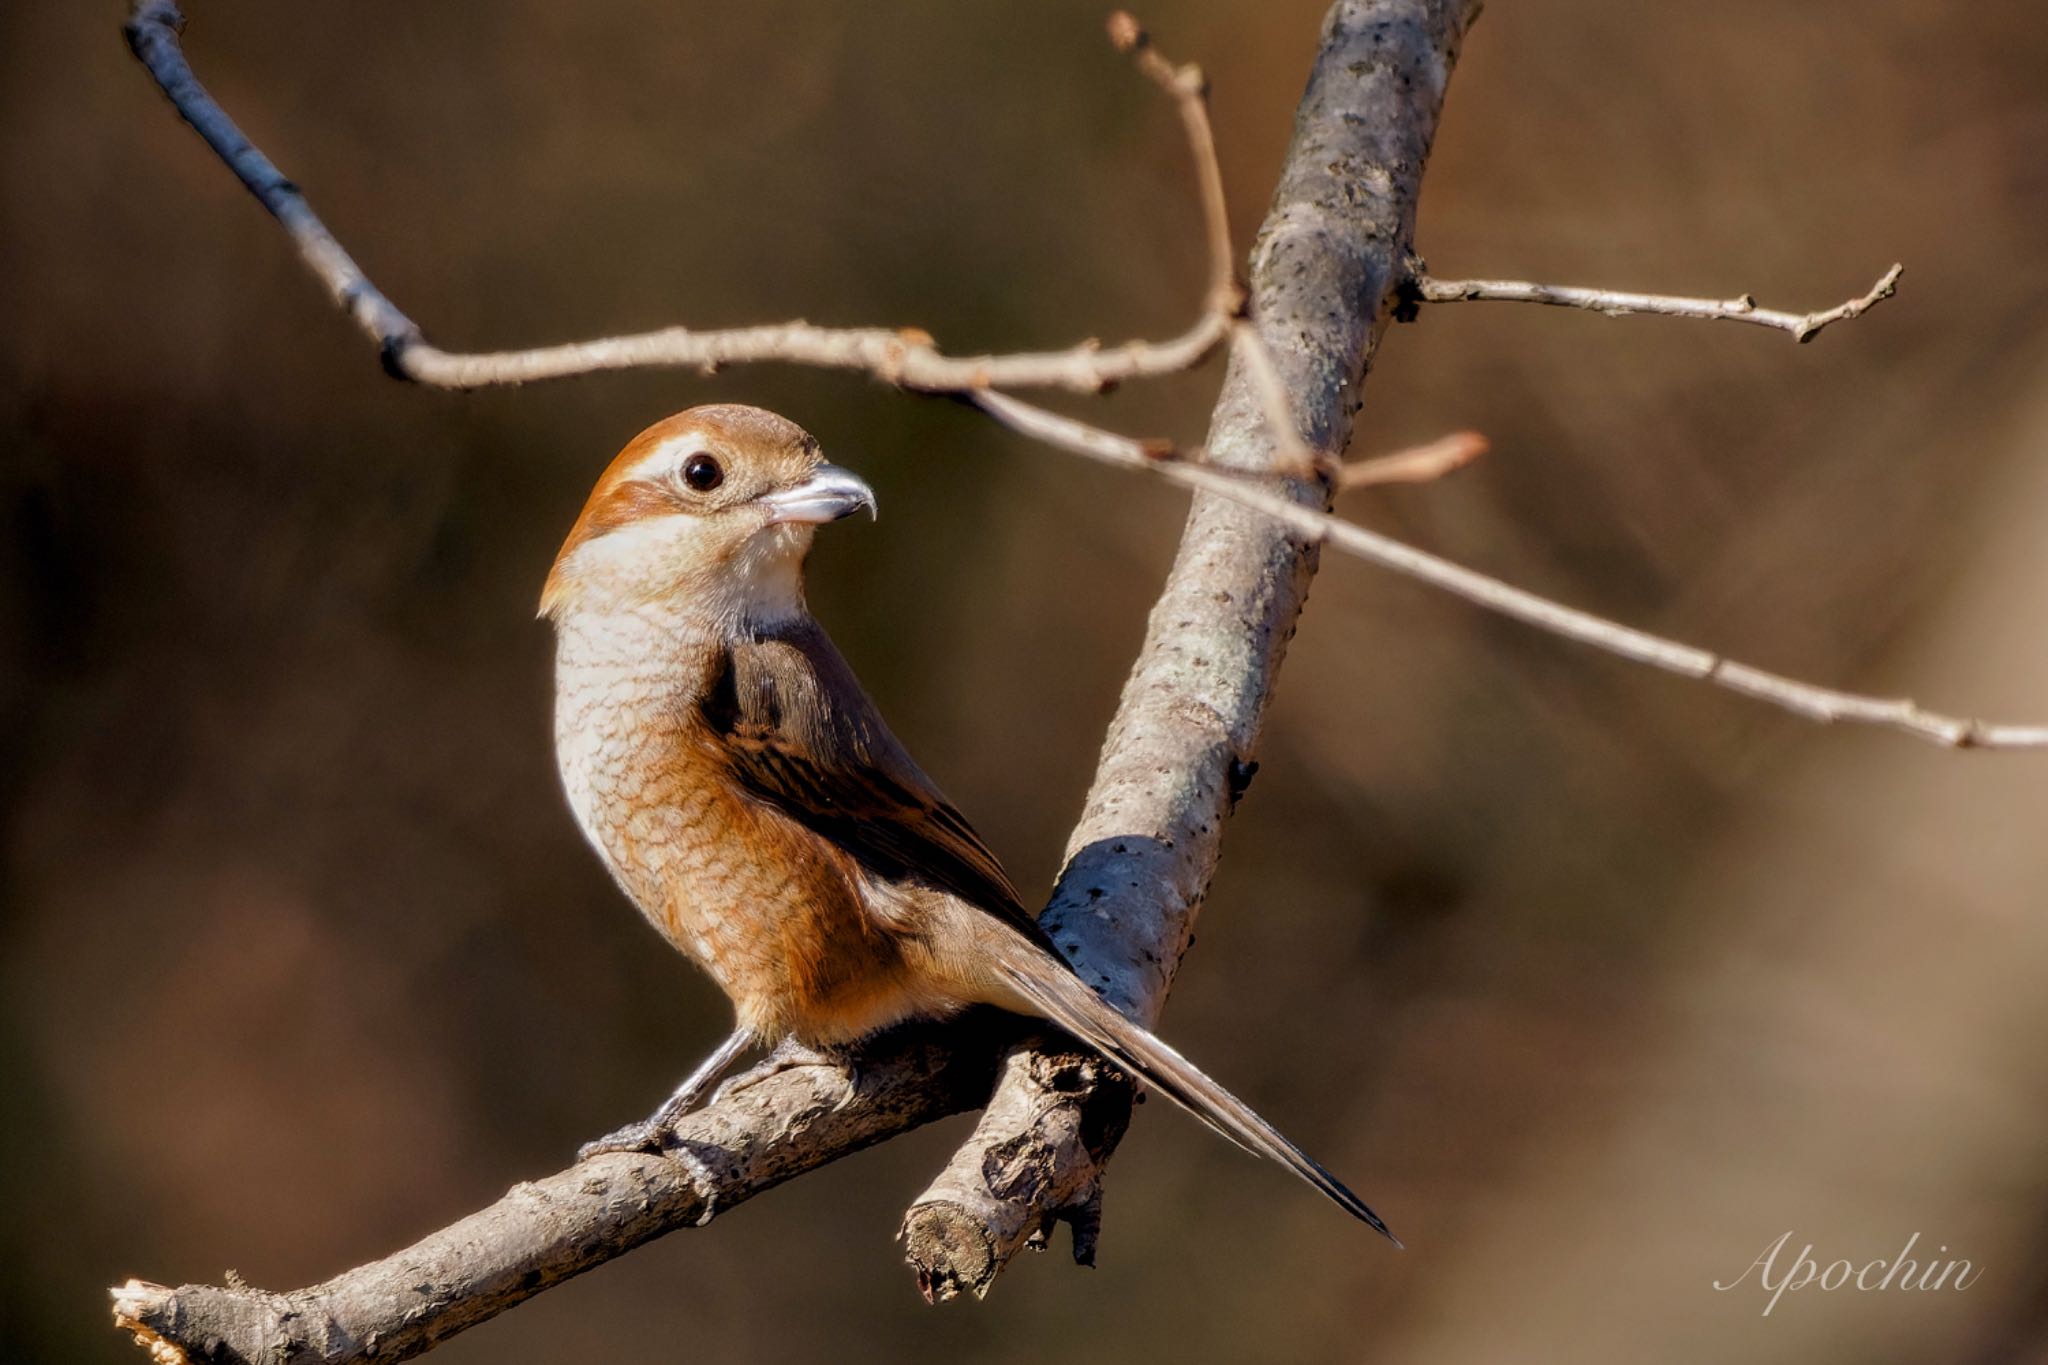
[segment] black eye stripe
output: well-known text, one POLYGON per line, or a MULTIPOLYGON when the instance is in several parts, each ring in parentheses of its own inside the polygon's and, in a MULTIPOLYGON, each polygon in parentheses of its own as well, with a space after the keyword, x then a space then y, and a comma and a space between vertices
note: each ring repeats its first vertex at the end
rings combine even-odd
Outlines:
POLYGON ((684 463, 680 472, 680 478, 685 486, 696 492, 707 492, 716 488, 723 482, 724 472, 718 460, 709 454, 699 452, 689 457, 684 463))

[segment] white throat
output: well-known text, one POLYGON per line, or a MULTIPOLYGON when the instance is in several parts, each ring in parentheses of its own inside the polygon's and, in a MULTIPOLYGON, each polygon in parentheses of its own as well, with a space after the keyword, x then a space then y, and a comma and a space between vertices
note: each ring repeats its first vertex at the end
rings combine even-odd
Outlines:
POLYGON ((678 533, 688 533, 688 521, 660 518, 614 530, 577 548, 569 565, 575 585, 554 615, 562 635, 602 630, 607 620, 637 635, 658 620, 665 630, 700 641, 738 639, 800 619, 806 612, 801 569, 813 528, 794 525, 772 526, 748 538, 737 551, 720 558, 707 570, 672 574, 664 590, 650 592, 649 582, 663 579, 659 566, 681 553, 697 558, 678 533))

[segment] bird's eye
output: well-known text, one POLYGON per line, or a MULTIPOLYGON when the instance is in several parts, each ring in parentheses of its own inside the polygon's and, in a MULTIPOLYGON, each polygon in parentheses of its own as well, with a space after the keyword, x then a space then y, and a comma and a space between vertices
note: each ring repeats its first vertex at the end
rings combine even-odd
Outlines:
POLYGON ((718 460, 707 454, 699 453, 690 457, 682 468, 681 477, 686 486, 697 492, 708 492, 718 487, 723 481, 724 473, 718 460))

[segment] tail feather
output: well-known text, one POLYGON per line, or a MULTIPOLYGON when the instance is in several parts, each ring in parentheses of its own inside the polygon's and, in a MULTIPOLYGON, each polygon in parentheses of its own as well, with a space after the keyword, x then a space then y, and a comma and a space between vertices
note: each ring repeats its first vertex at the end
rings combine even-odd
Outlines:
POLYGON ((1063 963, 1051 958, 1034 944, 999 964, 1003 976, 1036 1010, 1197 1117, 1220 1134, 1251 1153, 1279 1162, 1342 1208, 1401 1247, 1402 1243, 1364 1201, 1246 1104, 1214 1081, 1161 1039, 1115 1010, 1063 963))

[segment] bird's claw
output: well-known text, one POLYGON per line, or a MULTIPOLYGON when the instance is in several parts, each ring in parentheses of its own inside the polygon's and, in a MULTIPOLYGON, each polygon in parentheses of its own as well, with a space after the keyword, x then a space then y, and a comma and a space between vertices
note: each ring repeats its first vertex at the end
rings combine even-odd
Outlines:
POLYGON ((821 1067, 835 1072, 842 1082, 843 1092, 834 1105, 835 1109, 843 1108, 856 1096, 858 1085, 858 1071, 851 1053, 835 1049, 811 1047, 792 1038, 784 1038, 758 1066, 727 1081, 712 1095, 711 1103, 717 1103, 726 1097, 760 1083, 781 1072, 804 1067, 821 1067))
POLYGON ((579 1147, 576 1159, 581 1162, 605 1153, 654 1154, 661 1152, 668 1144, 673 1135, 673 1126, 656 1116, 631 1123, 579 1147))

